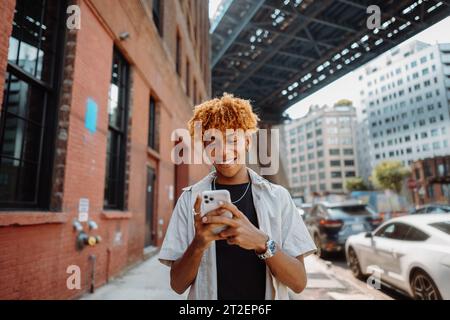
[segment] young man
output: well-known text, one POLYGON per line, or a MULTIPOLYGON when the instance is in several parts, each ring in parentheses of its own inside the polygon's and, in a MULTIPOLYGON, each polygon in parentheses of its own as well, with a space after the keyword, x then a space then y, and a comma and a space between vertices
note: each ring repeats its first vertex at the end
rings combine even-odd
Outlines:
MULTIPOLYGON (((211 156, 215 170, 197 183, 185 188, 174 209, 159 256, 161 262, 171 267, 171 288, 181 295, 190 286, 189 299, 218 299, 222 300, 237 299, 288 299, 287 287, 298 293, 305 288, 307 280, 303 259, 307 255, 316 250, 315 246, 287 190, 281 186, 269 182, 247 167, 237 147, 226 148, 219 144, 219 152, 212 151, 211 156), (200 217, 200 195, 203 190, 227 189, 230 193, 232 203, 223 203, 220 208, 200 217), (212 232, 219 225, 226 225, 228 228, 216 235, 212 232), (232 212, 232 219, 221 215, 226 211, 232 212)), ((249 132, 256 131, 258 118, 253 112, 248 101, 226 94, 219 99, 210 100, 196 107, 193 118, 189 121, 190 132, 193 137, 196 123, 201 123, 202 132, 212 129, 220 130, 225 140, 233 144, 237 138, 235 134, 227 134, 226 129, 239 129, 249 132)), ((243 145, 248 153, 250 142, 248 134, 243 145)))

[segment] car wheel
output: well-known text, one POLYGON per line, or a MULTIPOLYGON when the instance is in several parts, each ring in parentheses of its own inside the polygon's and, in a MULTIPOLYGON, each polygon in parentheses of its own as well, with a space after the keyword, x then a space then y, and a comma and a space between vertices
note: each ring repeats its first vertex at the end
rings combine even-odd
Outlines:
POLYGON ((320 238, 321 237, 317 234, 315 234, 314 237, 314 242, 317 249, 315 254, 319 257, 322 258, 324 254, 323 249, 322 251, 322 246, 320 238))
POLYGON ((414 272, 413 276, 411 278, 411 287, 414 299, 419 300, 442 300, 442 298, 437 287, 432 279, 424 272, 419 270, 414 272))
POLYGON ((360 265, 359 260, 354 249, 351 246, 348 250, 348 263, 352 273, 357 279, 363 280, 364 278, 364 274, 362 273, 360 265))

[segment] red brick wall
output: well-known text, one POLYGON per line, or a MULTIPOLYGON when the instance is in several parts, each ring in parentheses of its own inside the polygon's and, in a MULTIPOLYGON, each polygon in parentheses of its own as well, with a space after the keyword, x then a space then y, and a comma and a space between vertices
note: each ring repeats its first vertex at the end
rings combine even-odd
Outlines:
POLYGON ((69 128, 67 134, 67 144, 62 213, 67 215, 66 223, 4 227, 0 229, 0 259, 7 267, 1 266, 0 280, 1 286, 0 297, 10 299, 54 298, 59 299, 76 297, 89 289, 91 266, 89 259, 90 254, 96 256, 95 274, 96 286, 103 284, 108 276, 117 275, 127 264, 128 219, 111 220, 102 218, 106 149, 107 115, 107 101, 110 79, 113 41, 86 4, 81 1, 82 19, 82 29, 78 31, 74 68, 73 82, 65 84, 72 87, 72 98, 70 106, 69 128), (77 217, 78 202, 81 197, 90 199, 90 218, 98 223, 99 229, 91 234, 99 234, 103 240, 97 247, 88 247, 78 252, 75 247, 76 232, 72 228, 72 220, 77 217), (95 100, 98 106, 98 115, 97 132, 91 135, 84 125, 86 102, 89 97, 95 100), (66 286, 67 270, 68 265, 78 265, 81 269, 81 290, 68 290, 66 286), (114 241, 118 231, 122 234, 120 241, 114 241), (103 57, 94 62, 93 55, 103 57))
POLYGON ((437 168, 439 165, 446 166, 450 165, 450 156, 446 156, 444 157, 438 157, 415 161, 411 166, 412 172, 412 179, 414 179, 415 187, 412 191, 415 205, 417 206, 434 203, 449 204, 450 201, 443 192, 442 185, 449 185, 449 176, 440 176, 437 168), (429 176, 427 176, 425 167, 429 167, 429 176), (418 191, 423 188, 424 194, 421 195, 418 191), (433 194, 429 194, 431 190, 433 194), (420 175, 417 176, 417 171, 420 175))
MULTIPOLYGON (((127 31, 130 35, 129 39, 117 43, 135 69, 134 76, 132 121, 133 139, 132 150, 145 150, 147 141, 148 117, 148 107, 150 94, 154 95, 157 99, 160 112, 159 134, 160 138, 158 159, 149 155, 146 162, 156 168, 157 178, 157 205, 154 224, 157 225, 158 219, 162 219, 163 223, 160 230, 156 230, 158 235, 156 244, 160 246, 175 202, 168 199, 170 185, 174 187, 174 166, 170 159, 170 152, 174 143, 170 140, 170 133, 176 128, 184 128, 192 113, 192 101, 186 98, 184 91, 184 76, 178 77, 175 70, 175 41, 176 27, 185 25, 184 18, 175 0, 165 1, 165 10, 166 14, 174 13, 164 25, 163 38, 165 42, 160 42, 160 36, 138 1, 116 2, 112 3, 107 0, 91 0, 93 5, 116 37, 122 32, 127 31), (121 14, 127 11, 127 15, 121 14)), ((140 170, 146 169, 142 165, 142 154, 135 152, 131 153, 131 163, 140 163, 139 169, 132 165, 130 177, 130 197, 141 196, 146 183, 146 173, 140 170), (132 179, 138 179, 139 183, 134 183, 132 179)), ((192 75, 201 78, 201 70, 195 59, 194 51, 187 32, 182 30, 185 44, 183 48, 184 57, 188 56, 191 62, 192 75)), ((190 176, 188 180, 192 183, 204 176, 209 170, 203 166, 192 166, 189 171, 190 176)), ((202 96, 207 96, 208 85, 199 85, 199 90, 202 90, 202 96)), ((145 206, 138 209, 145 211, 145 206)), ((184 64, 187 58, 183 58, 184 64)), ((130 205, 133 205, 130 198, 130 205)), ((141 204, 146 204, 141 200, 141 204)))
MULTIPOLYGON (((166 22, 163 43, 152 22, 142 9, 140 1, 80 0, 81 12, 81 29, 70 40, 76 42, 73 52, 67 50, 64 88, 60 109, 64 114, 59 123, 57 154, 64 153, 65 157, 56 157, 56 177, 54 181, 54 192, 61 197, 55 206, 60 212, 0 212, 0 299, 75 298, 89 290, 91 271, 90 255, 95 255, 95 283, 97 287, 143 257, 145 222, 147 165, 153 167, 157 174, 154 220, 157 246, 161 244, 175 201, 169 199, 169 190, 175 183, 174 165, 169 158, 173 142, 169 140, 172 130, 184 127, 192 112, 192 102, 184 95, 183 82, 175 73, 173 43, 176 29, 166 22), (108 115, 107 102, 111 71, 111 64, 114 43, 118 46, 132 67, 128 165, 128 207, 126 212, 109 212, 103 210, 103 204, 108 115), (98 223, 99 228, 90 234, 102 236, 102 242, 96 246, 77 251, 75 247, 76 234, 71 223, 77 216, 79 198, 88 198, 90 202, 89 218, 98 223), (157 97, 159 112, 159 151, 152 151, 147 149, 148 124, 149 118, 148 109, 150 95, 157 97), (93 99, 98 105, 97 131, 91 134, 84 126, 87 98, 93 99), (78 265, 81 269, 81 290, 68 290, 66 286, 67 275, 66 270, 69 265, 78 265), (124 31, 130 32, 130 38, 124 41, 118 40, 118 34, 124 31), (161 218, 162 226, 157 224, 161 218)), ((8 39, 11 27, 14 1, 4 0, 0 2, 1 27, 0 41, 0 95, 2 91, 8 39)), ((198 77, 199 89, 202 96, 208 96, 209 84, 202 84, 201 66, 196 63, 192 46, 184 46, 184 54, 190 57, 193 76, 198 77)), ((204 166, 192 166, 185 181, 194 182, 203 176, 209 170, 204 166)), ((175 10, 175 20, 182 29, 184 24, 182 12, 178 10, 177 0, 167 0, 168 8, 175 10)))
POLYGON ((111 71, 113 47, 113 41, 102 25, 84 1, 81 1, 81 28, 78 32, 75 59, 74 74, 68 143, 63 202, 64 208, 72 215, 76 215, 79 198, 88 198, 90 202, 90 218, 97 222, 99 227, 97 234, 101 236, 103 240, 97 247, 84 249, 82 254, 71 253, 73 264, 87 263, 89 254, 97 255, 96 268, 96 282, 100 284, 106 282, 106 274, 113 275, 125 266, 127 260, 123 258, 127 250, 127 229, 128 219, 108 220, 102 218, 104 193, 106 150, 108 123, 108 112, 107 108, 109 87, 111 78, 111 71), (97 129, 95 133, 90 133, 84 126, 87 99, 95 100, 98 108, 97 121, 97 129), (116 231, 121 232, 122 236, 121 242, 113 243, 116 231), (110 259, 108 259, 108 251, 110 251, 110 259))

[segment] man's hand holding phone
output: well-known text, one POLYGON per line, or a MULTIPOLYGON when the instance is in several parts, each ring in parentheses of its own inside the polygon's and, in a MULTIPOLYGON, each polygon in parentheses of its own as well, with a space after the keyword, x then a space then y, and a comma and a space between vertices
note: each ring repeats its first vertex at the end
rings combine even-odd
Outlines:
POLYGON ((220 239, 226 239, 228 244, 233 245, 237 245, 244 249, 250 250, 254 250, 258 253, 262 253, 266 251, 266 244, 268 237, 265 233, 254 226, 242 212, 233 204, 224 202, 225 203, 221 203, 220 207, 214 210, 214 214, 209 214, 202 219, 203 224, 212 225, 223 224, 229 227, 219 233, 220 239), (233 216, 231 219, 222 215, 227 211, 231 212, 233 216))
MULTIPOLYGON (((201 202, 202 200, 200 194, 196 199, 194 207, 194 213, 195 235, 194 242, 196 243, 196 247, 202 251, 207 249, 211 245, 212 241, 224 239, 219 235, 213 231, 221 225, 212 223, 204 223, 202 219, 202 215, 200 212, 201 208, 201 202)), ((214 210, 203 216, 204 219, 207 215, 212 217, 214 215, 219 215, 219 213, 214 210)))
POLYGON ((194 208, 195 213, 196 211, 195 219, 196 239, 198 246, 204 250, 215 240, 226 240, 229 245, 237 245, 244 249, 250 250, 254 250, 258 253, 262 253, 266 251, 266 243, 268 236, 263 232, 254 226, 242 212, 234 205, 228 202, 220 202, 218 208, 203 215, 199 214, 202 200, 198 195, 194 208), (228 227, 216 235, 214 230, 223 225, 228 227), (231 218, 224 215, 227 212, 231 212, 232 216, 231 218))

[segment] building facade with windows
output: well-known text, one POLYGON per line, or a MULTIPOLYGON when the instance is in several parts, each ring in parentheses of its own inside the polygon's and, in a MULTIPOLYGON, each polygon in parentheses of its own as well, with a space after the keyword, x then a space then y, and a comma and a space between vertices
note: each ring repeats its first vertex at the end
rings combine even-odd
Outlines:
POLYGON ((315 194, 336 193, 345 193, 346 180, 356 176, 358 169, 358 164, 356 158, 356 111, 349 100, 342 103, 338 103, 333 106, 311 106, 308 112, 305 116, 292 121, 283 127, 283 134, 287 158, 285 162, 289 179, 289 187, 293 196, 298 197, 302 196, 308 199, 315 194))
POLYGON ((358 76, 360 87, 361 106, 358 110, 358 154, 360 166, 360 174, 367 180, 376 165, 385 160, 399 160, 406 166, 411 165, 414 161, 431 157, 450 154, 450 44, 440 44, 430 45, 417 41, 394 49, 360 69, 358 76))
POLYGON ((210 97, 208 5, 206 1, 152 0, 111 1, 105 0, 5 0, 0 2, 0 102, 0 287, 0 299, 62 299, 78 297, 92 288, 98 287, 144 257, 147 249, 161 244, 174 206, 182 188, 198 180, 208 172, 208 168, 201 165, 175 165, 171 159, 171 151, 177 142, 170 140, 173 130, 185 127, 195 105, 210 97), (78 267, 80 288, 67 288, 71 267, 78 267))

